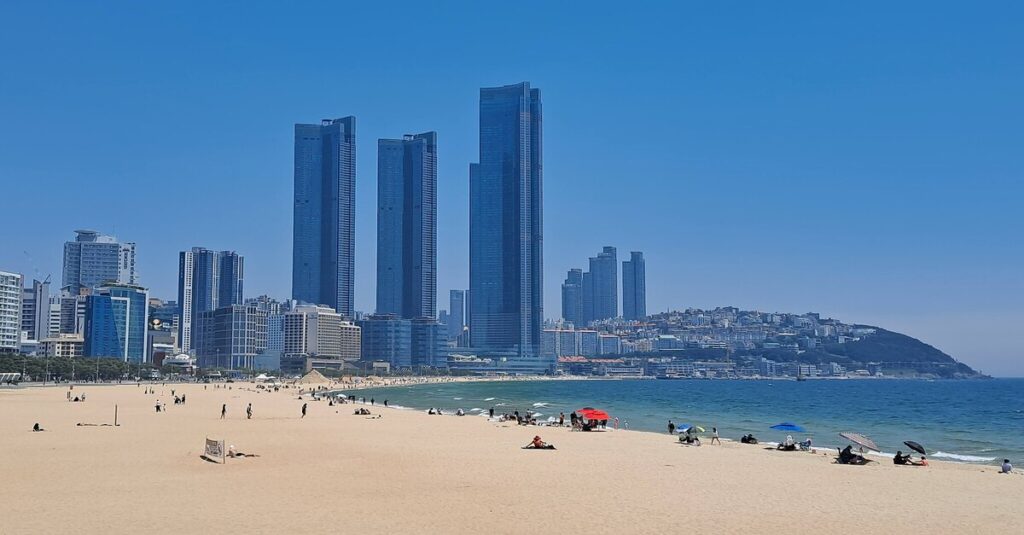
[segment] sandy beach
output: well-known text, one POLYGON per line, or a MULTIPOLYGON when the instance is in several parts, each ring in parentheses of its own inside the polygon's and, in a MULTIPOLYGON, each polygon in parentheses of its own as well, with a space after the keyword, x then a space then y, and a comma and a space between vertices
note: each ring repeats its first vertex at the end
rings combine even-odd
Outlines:
POLYGON ((722 446, 685 447, 666 434, 635 432, 572 433, 566 428, 521 427, 477 417, 429 416, 422 412, 369 407, 374 417, 353 415, 355 405, 298 399, 298 390, 262 391, 249 382, 227 385, 155 384, 156 394, 144 394, 147 385, 74 386, 74 394, 86 393, 86 402, 67 402, 67 385, 0 389, 0 496, 0 533, 290 533, 326 530, 398 533, 657 533, 693 530, 713 532, 904 533, 911 529, 927 533, 1023 533, 1024 518, 1016 508, 1024 497, 1024 476, 998 475, 995 467, 935 462, 927 468, 895 466, 885 460, 864 467, 832 465, 832 452, 785 453, 729 442, 722 446), (259 456, 214 464, 201 459, 206 436, 259 456), (536 433, 557 446, 555 451, 520 450, 536 433), (185 405, 173 405, 172 390, 188 399, 185 405), (119 427, 76 424, 113 424, 116 403, 119 427), (156 400, 166 403, 167 412, 155 413, 156 400), (254 408, 251 421, 244 414, 248 403, 254 408), (308 416, 301 418, 302 403, 308 403, 308 416), (30 432, 36 421, 47 431, 30 432), (220 418, 222 404, 227 404, 226 419, 220 418))

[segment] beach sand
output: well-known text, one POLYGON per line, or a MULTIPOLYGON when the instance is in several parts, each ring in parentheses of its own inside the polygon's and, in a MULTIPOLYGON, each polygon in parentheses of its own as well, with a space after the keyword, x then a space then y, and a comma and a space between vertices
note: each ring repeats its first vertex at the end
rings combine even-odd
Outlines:
POLYGON ((143 394, 147 385, 75 386, 74 394, 87 393, 86 403, 67 402, 67 386, 0 389, 0 533, 287 533, 323 531, 389 533, 653 533, 686 531, 766 533, 771 532, 826 533, 1024 533, 1024 518, 1017 509, 1024 498, 1024 477, 997 475, 995 467, 936 462, 926 468, 895 466, 885 460, 865 467, 832 465, 833 452, 785 453, 737 443, 696 448, 678 445, 672 436, 630 431, 575 434, 564 428, 521 427, 476 416, 429 416, 422 412, 368 407, 380 419, 353 415, 354 405, 298 400, 296 389, 262 393, 249 382, 220 387, 176 384, 154 385, 156 395, 143 394), (201 459, 206 436, 258 456, 215 464, 201 459), (521 450, 536 433, 557 446, 557 451, 521 450), (119 427, 80 426, 76 423, 113 423, 116 403, 119 427), (187 395, 187 405, 174 405, 171 390, 187 395), (165 414, 153 411, 157 398, 168 405, 165 414), (247 403, 253 403, 253 420, 244 418, 247 403), (29 430, 37 421, 47 430, 38 434, 29 430), (221 403, 228 403, 227 419, 220 420, 221 403), (306 419, 299 418, 303 402, 310 404, 306 419))

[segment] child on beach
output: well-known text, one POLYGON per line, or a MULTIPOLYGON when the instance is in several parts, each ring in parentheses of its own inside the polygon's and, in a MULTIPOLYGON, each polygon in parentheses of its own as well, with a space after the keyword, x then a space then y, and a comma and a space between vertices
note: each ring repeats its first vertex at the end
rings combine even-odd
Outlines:
POLYGON ((1008 474, 1012 472, 1013 468, 1009 460, 1010 459, 1004 459, 1002 464, 1000 473, 1008 474))

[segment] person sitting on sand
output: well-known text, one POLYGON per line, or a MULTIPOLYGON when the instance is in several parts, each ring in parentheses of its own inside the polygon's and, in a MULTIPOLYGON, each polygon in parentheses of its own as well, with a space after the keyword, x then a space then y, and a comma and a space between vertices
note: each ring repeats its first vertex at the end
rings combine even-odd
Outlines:
POLYGON ((893 459, 894 464, 899 465, 907 465, 912 462, 909 456, 903 456, 902 451, 898 451, 893 459))
POLYGON ((1000 473, 1007 474, 1012 473, 1013 467, 1009 459, 1004 459, 1001 468, 1000 473))
POLYGON ((40 424, 39 423, 35 423, 32 430, 34 432, 38 432, 45 431, 45 429, 41 428, 40 424))
POLYGON ((841 464, 866 464, 867 460, 863 456, 852 452, 852 446, 848 445, 847 447, 840 451, 838 462, 841 464))
POLYGON ((781 443, 777 447, 778 450, 785 451, 795 451, 797 448, 795 441, 791 435, 787 435, 786 439, 781 443))
POLYGON ((523 448, 530 449, 555 449, 553 445, 550 445, 543 441, 540 436, 535 436, 531 442, 523 448))
MULTIPOLYGON (((910 463, 916 466, 928 466, 928 462, 925 456, 922 456, 919 462, 910 461, 912 462, 910 463)), ((863 459, 863 457, 860 458, 863 459)))

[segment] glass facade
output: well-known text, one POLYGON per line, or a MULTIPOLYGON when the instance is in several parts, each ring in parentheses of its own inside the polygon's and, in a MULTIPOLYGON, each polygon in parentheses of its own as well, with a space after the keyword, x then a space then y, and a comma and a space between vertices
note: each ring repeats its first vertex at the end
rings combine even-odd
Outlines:
POLYGON ((614 318, 618 316, 618 270, 617 251, 615 247, 605 246, 597 256, 589 258, 591 280, 590 291, 591 315, 584 319, 588 322, 614 318))
POLYGON ((572 269, 568 271, 567 276, 561 288, 562 296, 562 317, 564 321, 571 323, 575 326, 585 326, 582 322, 583 296, 583 273, 581 269, 572 269))
POLYGON ((181 319, 178 326, 179 334, 179 344, 182 351, 189 352, 193 349, 192 339, 197 317, 199 313, 227 306, 243 303, 244 258, 232 251, 214 251, 197 247, 179 254, 179 270, 178 301, 181 305, 181 319))
POLYGON ((361 358, 365 361, 387 361, 396 369, 409 368, 413 367, 412 348, 412 321, 401 318, 394 314, 376 314, 367 316, 356 323, 361 329, 361 358))
POLYGON ((449 301, 449 316, 447 320, 447 335, 449 340, 456 340, 463 332, 465 324, 465 292, 462 290, 450 290, 449 301))
POLYGON ((630 260, 622 262, 623 311, 623 319, 628 320, 639 320, 647 317, 646 308, 645 263, 642 252, 632 251, 630 260))
POLYGON ((85 321, 83 354, 87 357, 101 357, 118 358, 127 362, 139 363, 147 361, 146 347, 147 325, 149 313, 148 304, 148 291, 144 288, 132 285, 108 285, 97 288, 95 293, 85 298, 85 321))
POLYGON ((378 141, 377 277, 376 312, 382 314, 387 313, 396 314, 403 318, 434 317, 436 310, 436 212, 437 152, 436 133, 429 132, 421 134, 408 135, 401 139, 382 139, 378 141))
POLYGON ((526 83, 480 90, 480 132, 479 163, 470 164, 470 301, 471 346, 482 351, 511 352, 525 359, 539 356, 543 318, 542 271, 542 228, 542 111, 540 91, 526 83))
POLYGON ((352 317, 354 292, 355 164, 355 117, 325 120, 318 124, 295 124, 292 298, 305 303, 327 305, 346 316, 352 317))

